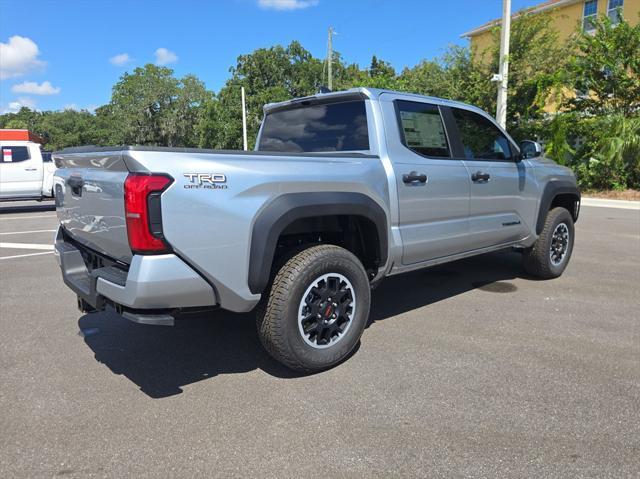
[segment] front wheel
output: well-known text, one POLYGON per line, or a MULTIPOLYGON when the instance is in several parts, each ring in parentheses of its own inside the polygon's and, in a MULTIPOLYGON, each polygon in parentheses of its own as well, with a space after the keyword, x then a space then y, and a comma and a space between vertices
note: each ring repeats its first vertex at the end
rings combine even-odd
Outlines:
POLYGON ((569 211, 561 207, 556 207, 549 211, 543 229, 534 246, 524 253, 524 267, 529 274, 544 279, 550 279, 558 277, 563 273, 569 262, 573 248, 575 235, 573 219, 569 211))
POLYGON ((291 257, 277 272, 263 300, 267 304, 258 310, 257 324, 259 336, 266 350, 277 360, 292 369, 303 372, 315 372, 334 366, 348 356, 358 343, 368 319, 370 303, 370 287, 366 272, 358 258, 345 249, 331 245, 320 245, 308 248, 291 257))

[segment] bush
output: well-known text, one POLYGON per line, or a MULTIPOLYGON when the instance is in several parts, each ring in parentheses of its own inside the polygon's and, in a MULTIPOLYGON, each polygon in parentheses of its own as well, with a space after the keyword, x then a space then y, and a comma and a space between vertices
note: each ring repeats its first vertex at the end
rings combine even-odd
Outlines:
POLYGON ((562 164, 566 164, 574 169, 581 187, 587 189, 608 189, 623 190, 629 188, 640 189, 640 117, 626 117, 622 115, 613 115, 583 118, 573 115, 566 115, 566 129, 558 134, 559 138, 564 137, 568 143, 576 145, 575 149, 569 155, 568 161, 554 156, 553 151, 549 151, 549 156, 562 164))
POLYGON ((596 152, 596 160, 607 165, 610 176, 601 178, 601 180, 609 180, 615 189, 634 188, 640 187, 640 117, 631 117, 619 114, 602 117, 598 122, 596 152))
POLYGON ((640 189, 640 116, 629 117, 624 115, 588 116, 567 112, 543 119, 525 122, 512 129, 513 138, 519 142, 525 139, 533 139, 543 143, 546 156, 560 164, 572 168, 576 174, 581 189, 611 189, 615 190, 640 189))

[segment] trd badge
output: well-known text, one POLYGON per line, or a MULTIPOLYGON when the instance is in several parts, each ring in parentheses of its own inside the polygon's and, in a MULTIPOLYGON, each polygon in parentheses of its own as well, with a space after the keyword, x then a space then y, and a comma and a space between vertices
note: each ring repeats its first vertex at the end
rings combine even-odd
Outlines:
POLYGON ((184 185, 184 189, 227 189, 228 187, 226 184, 227 179, 225 174, 217 173, 185 173, 184 176, 190 182, 184 185))

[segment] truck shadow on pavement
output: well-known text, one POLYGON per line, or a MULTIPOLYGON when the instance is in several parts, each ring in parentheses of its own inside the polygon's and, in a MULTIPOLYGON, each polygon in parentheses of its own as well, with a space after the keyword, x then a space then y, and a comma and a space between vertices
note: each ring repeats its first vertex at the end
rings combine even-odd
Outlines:
MULTIPOLYGON (((257 336, 253 313, 239 314, 220 311, 205 317, 177 321, 174 327, 148 326, 131 323, 112 312, 87 314, 80 318, 79 327, 86 343, 95 354, 95 359, 104 364, 115 374, 123 374, 151 398, 163 398, 181 393, 184 386, 222 374, 242 373, 260 369, 271 375, 283 378, 301 377, 269 357, 262 347, 257 336)), ((512 292, 517 289, 509 280, 525 276, 519 253, 501 252, 468 259, 387 279, 373 293, 369 328, 373 324, 396 316, 478 288, 490 292, 512 292)), ((427 309, 423 314, 427 322, 430 314, 427 309)))
POLYGON ((477 289, 492 293, 511 293, 517 291, 517 286, 510 281, 519 278, 534 279, 523 270, 521 254, 509 250, 482 255, 392 277, 385 279, 377 290, 373 291, 369 326, 374 323, 410 311, 477 289))

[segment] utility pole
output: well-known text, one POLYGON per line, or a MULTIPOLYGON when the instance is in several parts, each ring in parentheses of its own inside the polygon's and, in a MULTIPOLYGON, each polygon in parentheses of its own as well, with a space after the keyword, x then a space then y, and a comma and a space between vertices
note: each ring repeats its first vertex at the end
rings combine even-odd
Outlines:
POLYGON ((327 60, 328 82, 328 89, 332 91, 332 55, 333 57, 332 39, 334 32, 333 27, 329 27, 328 32, 327 60))
POLYGON ((498 78, 499 83, 498 85, 497 104, 496 119, 500 125, 504 128, 506 127, 507 101, 509 58, 510 29, 511 17, 511 0, 503 0, 503 11, 501 31, 500 58, 500 62, 498 78))
POLYGON ((243 138, 243 150, 246 151, 248 150, 247 131, 246 108, 245 93, 245 88, 241 86, 242 115, 243 138))

